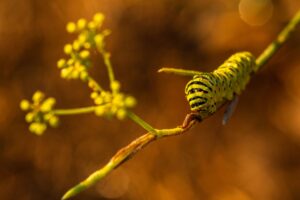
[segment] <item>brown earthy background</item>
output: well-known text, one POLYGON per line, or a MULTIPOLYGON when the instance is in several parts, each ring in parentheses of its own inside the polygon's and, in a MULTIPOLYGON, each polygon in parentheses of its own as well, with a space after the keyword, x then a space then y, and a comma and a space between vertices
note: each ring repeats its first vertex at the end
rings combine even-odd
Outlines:
MULTIPOLYGON (((155 127, 161 128, 173 127, 180 124, 189 108, 184 96, 184 87, 188 79, 184 77, 155 73, 161 66, 178 67, 206 71, 210 71, 215 68, 234 52, 248 50, 257 56, 266 47, 300 7, 299 0, 259 0, 263 5, 255 17, 251 15, 257 10, 256 0, 215 0, 211 1, 189 0, 76 0, 1 0, 0 6, 0 200, 46 200, 59 199, 66 190, 106 163, 116 151, 145 132, 130 120, 121 121, 98 118, 92 114, 79 116, 61 117, 61 126, 56 129, 49 128, 41 138, 30 133, 24 119, 25 113, 19 110, 19 103, 22 98, 30 98, 34 91, 39 89, 56 98, 58 108, 69 108, 90 105, 89 91, 85 85, 78 81, 66 81, 61 79, 56 64, 57 60, 63 56, 63 45, 74 38, 65 32, 65 23, 82 17, 91 18, 95 12, 102 11, 106 16, 105 27, 112 29, 112 34, 107 41, 107 47, 111 54, 117 78, 122 82, 123 89, 138 98, 138 104, 134 111, 155 127)), ((292 37, 259 74, 253 78, 241 98, 235 113, 227 126, 221 126, 222 111, 192 129, 188 134, 161 140, 149 146, 94 187, 84 192, 74 199, 94 200, 98 199, 139 200, 199 200, 296 200, 300 198, 300 26, 292 37)), ((100 58, 95 58, 94 77, 107 87, 107 79, 106 72, 100 58)))

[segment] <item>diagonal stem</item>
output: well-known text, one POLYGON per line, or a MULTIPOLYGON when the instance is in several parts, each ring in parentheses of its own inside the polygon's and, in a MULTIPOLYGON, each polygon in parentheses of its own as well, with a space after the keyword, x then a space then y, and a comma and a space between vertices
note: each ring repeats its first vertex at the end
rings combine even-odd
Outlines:
POLYGON ((147 131, 151 133, 156 134, 156 130, 149 124, 143 120, 138 116, 132 112, 128 110, 127 112, 127 116, 132 120, 143 128, 147 131))
POLYGON ((290 21, 285 28, 281 31, 277 37, 261 54, 257 59, 256 62, 256 67, 255 71, 257 71, 262 68, 262 66, 266 64, 270 59, 278 50, 289 38, 291 33, 295 30, 296 26, 300 23, 300 9, 296 14, 290 21))
POLYGON ((74 196, 93 185, 100 180, 109 174, 112 170, 116 168, 134 156, 138 152, 142 149, 147 145, 154 141, 163 137, 174 136, 179 134, 183 134, 196 124, 196 120, 191 120, 187 126, 183 127, 178 127, 169 129, 165 129, 159 130, 159 136, 149 132, 143 135, 133 141, 125 147, 119 150, 110 160, 106 165, 97 171, 93 173, 87 178, 66 192, 62 198, 62 200, 65 200, 74 196))

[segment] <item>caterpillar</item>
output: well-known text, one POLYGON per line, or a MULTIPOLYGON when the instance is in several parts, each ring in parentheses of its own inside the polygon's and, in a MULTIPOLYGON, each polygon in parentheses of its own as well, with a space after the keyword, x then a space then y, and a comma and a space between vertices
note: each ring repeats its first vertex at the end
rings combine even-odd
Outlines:
POLYGON ((212 72, 201 72, 193 77, 193 79, 188 82, 185 88, 186 99, 189 103, 191 111, 195 113, 200 116, 200 119, 211 114, 215 112, 219 106, 223 104, 227 101, 233 101, 236 96, 240 94, 245 88, 250 79, 252 73, 256 71, 256 64, 254 56, 248 52, 239 52, 231 56, 220 66, 212 72))

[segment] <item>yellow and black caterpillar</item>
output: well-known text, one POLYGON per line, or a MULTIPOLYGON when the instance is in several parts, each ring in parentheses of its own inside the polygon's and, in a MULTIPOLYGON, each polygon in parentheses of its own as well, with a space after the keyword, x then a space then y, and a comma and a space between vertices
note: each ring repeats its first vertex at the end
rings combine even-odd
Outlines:
POLYGON ((222 65, 212 72, 201 72, 193 77, 193 79, 187 83, 185 90, 187 100, 188 100, 190 107, 193 112, 197 112, 201 116, 209 115, 215 112, 217 108, 225 102, 233 100, 235 96, 240 94, 242 92, 249 81, 252 73, 256 71, 256 64, 254 56, 248 52, 241 52, 233 55, 226 60, 222 65))

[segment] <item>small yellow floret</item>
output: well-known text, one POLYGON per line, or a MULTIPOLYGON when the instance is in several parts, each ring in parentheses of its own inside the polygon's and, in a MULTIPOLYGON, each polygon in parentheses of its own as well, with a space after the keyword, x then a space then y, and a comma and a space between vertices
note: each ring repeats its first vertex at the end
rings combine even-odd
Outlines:
POLYGON ((95 103, 95 104, 99 105, 103 103, 104 102, 102 97, 97 97, 97 99, 96 97, 94 101, 95 103))
POLYGON ((79 34, 78 38, 78 42, 81 44, 84 44, 87 40, 87 33, 83 32, 84 33, 79 34))
POLYGON ((84 29, 86 27, 87 21, 83 18, 82 18, 78 20, 77 23, 77 28, 80 30, 84 29))
POLYGON ((67 32, 72 33, 74 33, 76 30, 76 24, 73 22, 69 22, 66 27, 67 32))
POLYGON ((98 97, 98 93, 96 92, 92 92, 90 96, 93 100, 94 99, 98 97))
POLYGON ((136 104, 137 103, 135 98, 131 96, 129 96, 125 98, 125 106, 128 107, 134 107, 136 104))
POLYGON ((71 74, 70 68, 66 68, 62 69, 60 74, 62 78, 69 78, 70 72, 71 74))
POLYGON ((47 112, 51 111, 53 106, 54 106, 54 105, 56 101, 53 97, 49 97, 51 98, 46 99, 43 103, 40 108, 41 111, 46 113, 47 112))
POLYGON ((25 111, 28 110, 29 110, 30 106, 30 102, 29 101, 24 99, 24 101, 23 99, 20 103, 20 106, 21 110, 25 111))
POLYGON ((104 37, 103 36, 102 34, 97 34, 94 38, 94 40, 97 46, 101 45, 103 42, 104 37))
POLYGON ((77 51, 81 48, 81 44, 78 40, 74 40, 73 44, 73 48, 76 52, 77 51))
POLYGON ((89 42, 85 42, 87 43, 83 43, 85 44, 83 45, 85 49, 90 49, 91 48, 91 44, 89 42))
POLYGON ((80 74, 80 79, 83 81, 87 81, 89 76, 88 72, 86 71, 82 71, 80 74))
POLYGON ((45 124, 39 123, 32 123, 31 125, 30 123, 29 130, 37 135, 42 135, 42 134, 46 129, 47 128, 45 124))
POLYGON ((66 60, 64 59, 60 59, 59 61, 58 59, 57 66, 58 68, 62 68, 65 67, 66 63, 66 60))
POLYGON ((74 79, 78 79, 80 74, 81 73, 77 70, 73 70, 71 74, 71 78, 74 79))
POLYGON ((36 91, 33 95, 32 100, 37 103, 43 100, 45 96, 43 92, 39 91, 36 91))
POLYGON ((33 121, 35 116, 34 113, 30 112, 28 113, 27 113, 25 117, 25 121, 29 123, 33 121))
POLYGON ((113 81, 110 85, 111 88, 113 92, 118 92, 120 88, 121 87, 120 82, 115 80, 116 81, 113 81))
POLYGON ((54 127, 58 126, 59 122, 59 121, 58 117, 54 116, 52 116, 49 120, 48 122, 50 126, 54 127))
POLYGON ((71 54, 73 50, 72 45, 70 44, 66 44, 64 47, 64 52, 67 54, 71 54))
POLYGON ((84 50, 79 53, 81 54, 79 54, 82 59, 86 59, 90 56, 90 52, 86 50, 84 50))
POLYGON ((71 58, 66 62, 68 63, 66 64, 70 66, 74 64, 75 60, 71 58))
POLYGON ((101 26, 104 19, 104 15, 101 13, 96 13, 93 18, 94 21, 99 28, 101 26))
POLYGON ((88 23, 88 28, 92 30, 96 29, 96 23, 92 21, 88 23))
POLYGON ((106 110, 105 106, 98 106, 95 110, 95 114, 98 116, 103 116, 105 114, 106 110))
POLYGON ((121 120, 125 119, 126 115, 126 110, 124 109, 119 109, 116 114, 116 117, 120 120, 121 120))

